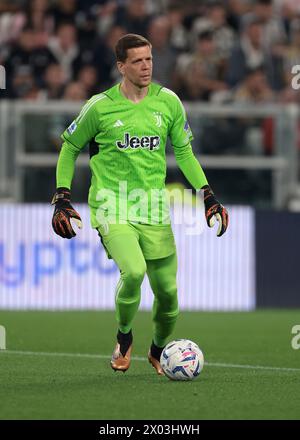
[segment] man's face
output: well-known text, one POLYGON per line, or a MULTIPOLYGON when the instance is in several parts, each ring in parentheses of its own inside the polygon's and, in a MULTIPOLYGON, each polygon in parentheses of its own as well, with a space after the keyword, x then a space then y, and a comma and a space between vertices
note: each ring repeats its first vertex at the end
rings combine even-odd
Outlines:
POLYGON ((147 87, 150 83, 152 78, 152 57, 151 48, 148 46, 142 46, 142 47, 127 49, 127 58, 125 62, 119 62, 117 63, 119 70, 123 77, 139 88, 147 87))
POLYGON ((263 91, 267 86, 266 78, 263 72, 259 71, 257 71, 248 77, 247 84, 249 89, 251 93, 257 93, 263 91))
POLYGON ((255 11, 257 16, 261 18, 263 21, 267 21, 272 17, 273 13, 273 7, 272 3, 270 4, 261 4, 257 3, 255 11))
POLYGON ((258 47, 261 45, 262 41, 262 26, 259 24, 255 24, 250 25, 247 32, 249 38, 251 42, 254 46, 258 47))

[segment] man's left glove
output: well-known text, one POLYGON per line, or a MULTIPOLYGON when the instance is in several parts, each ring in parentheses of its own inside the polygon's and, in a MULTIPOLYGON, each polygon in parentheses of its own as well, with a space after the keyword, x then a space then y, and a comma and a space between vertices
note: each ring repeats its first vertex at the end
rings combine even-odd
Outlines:
POLYGON ((55 233, 64 238, 70 239, 76 235, 71 223, 71 219, 73 218, 75 222, 80 229, 82 228, 82 222, 80 216, 70 203, 71 194, 69 189, 61 187, 62 188, 58 188, 52 199, 51 204, 55 204, 55 208, 52 220, 52 226, 55 233))
POLYGON ((207 185, 201 189, 204 189, 204 196, 205 214, 207 223, 209 227, 213 227, 215 223, 215 218, 219 223, 217 235, 219 237, 223 235, 226 231, 229 223, 229 219, 227 211, 223 205, 219 203, 210 187, 207 185))

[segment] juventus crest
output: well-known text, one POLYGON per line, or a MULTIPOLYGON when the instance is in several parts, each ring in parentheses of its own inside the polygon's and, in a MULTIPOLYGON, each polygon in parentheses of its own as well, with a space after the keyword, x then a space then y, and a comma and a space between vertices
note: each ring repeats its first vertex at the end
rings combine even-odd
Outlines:
POLYGON ((153 113, 155 120, 155 124, 157 127, 161 127, 162 126, 163 114, 160 112, 153 112, 153 113))

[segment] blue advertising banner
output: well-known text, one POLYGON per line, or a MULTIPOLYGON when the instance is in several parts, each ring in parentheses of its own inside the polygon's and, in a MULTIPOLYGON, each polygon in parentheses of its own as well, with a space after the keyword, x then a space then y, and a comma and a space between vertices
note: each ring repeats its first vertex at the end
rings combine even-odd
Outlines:
POLYGON ((256 271, 257 285, 256 289, 257 301, 257 307, 264 308, 274 307, 281 308, 300 307, 299 257, 300 239, 299 231, 300 225, 300 213, 265 211, 256 211, 256 271))
MULTIPOLYGON (((115 288, 119 278, 119 270, 113 261, 107 258, 96 231, 91 228, 88 208, 85 204, 76 206, 82 217, 84 226, 72 240, 65 240, 55 235, 51 228, 52 207, 40 204, 27 205, 21 204, 2 204, 0 208, 0 217, 3 225, 0 231, 0 309, 114 309, 115 288)), ((178 258, 178 291, 180 306, 182 310, 252 310, 255 306, 255 285, 254 212, 249 207, 230 207, 230 226, 226 234, 221 238, 216 238, 216 228, 211 230, 203 223, 198 229, 178 221, 172 223, 176 241, 178 258)), ((153 296, 147 277, 144 278, 140 309, 148 310, 152 308, 153 296)), ((176 206, 172 212, 173 222, 176 215, 176 206)), ((195 214, 190 206, 190 219, 195 214)))

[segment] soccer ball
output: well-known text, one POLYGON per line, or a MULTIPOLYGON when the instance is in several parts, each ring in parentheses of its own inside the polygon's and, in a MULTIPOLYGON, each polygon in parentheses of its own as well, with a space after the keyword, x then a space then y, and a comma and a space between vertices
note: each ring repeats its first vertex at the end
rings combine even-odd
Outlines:
POLYGON ((203 354, 197 344, 192 341, 185 339, 177 339, 167 344, 161 354, 160 363, 165 374, 169 379, 182 381, 195 379, 200 373, 204 364, 204 359, 203 354))

